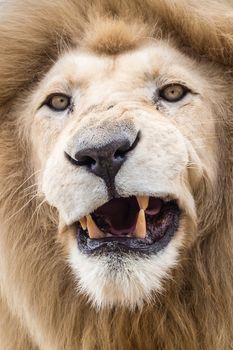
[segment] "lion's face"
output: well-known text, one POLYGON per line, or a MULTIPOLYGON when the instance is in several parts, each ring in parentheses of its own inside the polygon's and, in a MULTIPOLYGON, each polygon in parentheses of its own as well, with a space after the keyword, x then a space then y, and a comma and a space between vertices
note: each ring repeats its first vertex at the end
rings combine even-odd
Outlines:
POLYGON ((37 177, 39 192, 50 205, 57 208, 59 215, 58 236, 63 245, 81 290, 98 306, 124 305, 134 307, 149 299, 166 287, 165 281, 179 264, 181 250, 189 248, 195 238, 197 225, 195 196, 201 183, 207 178, 214 182, 215 147, 214 138, 207 135, 214 135, 214 119, 211 108, 211 85, 208 81, 208 74, 202 66, 165 44, 153 42, 131 51, 113 56, 100 56, 81 50, 69 51, 57 61, 34 92, 24 115, 29 125, 33 164, 37 177))

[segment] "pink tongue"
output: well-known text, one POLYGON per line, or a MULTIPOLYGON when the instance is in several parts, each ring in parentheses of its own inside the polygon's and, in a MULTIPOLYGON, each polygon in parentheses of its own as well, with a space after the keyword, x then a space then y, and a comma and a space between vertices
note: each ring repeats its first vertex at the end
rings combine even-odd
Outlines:
POLYGON ((147 215, 155 215, 159 213, 161 209, 162 202, 161 199, 157 198, 150 198, 148 207, 145 212, 146 212, 147 215))

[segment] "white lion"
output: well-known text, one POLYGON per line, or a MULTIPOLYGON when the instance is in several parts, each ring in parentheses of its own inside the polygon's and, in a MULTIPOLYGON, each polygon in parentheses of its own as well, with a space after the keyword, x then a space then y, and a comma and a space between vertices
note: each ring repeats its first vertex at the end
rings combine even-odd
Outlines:
POLYGON ((123 2, 62 0, 37 2, 20 0, 1 3, 0 32, 0 116, 0 292, 1 308, 0 339, 4 350, 141 349, 204 349, 230 349, 233 341, 233 286, 232 181, 233 177, 232 140, 233 129, 232 106, 232 62, 233 46, 231 5, 226 1, 220 5, 213 0, 207 4, 191 1, 142 1, 132 0, 123 2))

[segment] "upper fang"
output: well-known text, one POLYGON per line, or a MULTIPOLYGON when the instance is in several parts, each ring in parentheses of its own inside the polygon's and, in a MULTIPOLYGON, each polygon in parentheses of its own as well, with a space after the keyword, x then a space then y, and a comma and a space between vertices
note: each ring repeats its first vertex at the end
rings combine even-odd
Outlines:
POLYGON ((138 215, 136 226, 134 231, 134 235, 138 238, 140 238, 144 239, 146 235, 146 226, 145 211, 142 209, 141 209, 138 215))
POLYGON ((143 209, 145 211, 147 208, 149 204, 149 196, 137 196, 137 199, 140 209, 143 209))

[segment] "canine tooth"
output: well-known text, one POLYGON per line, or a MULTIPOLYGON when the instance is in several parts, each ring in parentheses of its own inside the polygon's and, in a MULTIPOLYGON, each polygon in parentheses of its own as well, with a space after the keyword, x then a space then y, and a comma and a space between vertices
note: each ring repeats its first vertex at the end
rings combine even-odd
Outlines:
POLYGON ((82 228, 84 230, 88 229, 87 228, 87 220, 85 216, 84 218, 83 218, 79 220, 82 228))
POLYGON ((146 234, 146 225, 145 212, 142 208, 139 213, 135 229, 134 234, 137 238, 145 238, 146 234))
POLYGON ((137 199, 140 209, 143 209, 145 211, 147 208, 149 204, 149 196, 137 196, 137 199))
POLYGON ((98 228, 91 216, 92 215, 89 215, 85 218, 87 218, 87 226, 89 237, 92 238, 96 239, 104 237, 104 235, 102 231, 98 228))

